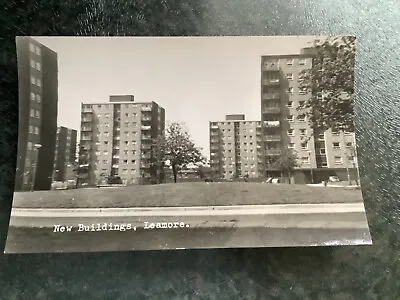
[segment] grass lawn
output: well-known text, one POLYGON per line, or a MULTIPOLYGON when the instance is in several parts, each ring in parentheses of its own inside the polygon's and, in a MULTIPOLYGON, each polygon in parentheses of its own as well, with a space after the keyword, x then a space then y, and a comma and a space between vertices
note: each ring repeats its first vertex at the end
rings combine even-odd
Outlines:
POLYGON ((330 188, 312 187, 305 185, 295 185, 281 184, 277 185, 256 183, 213 183, 198 182, 194 183, 185 183, 122 187, 118 188, 102 188, 70 190, 26 192, 18 192, 14 193, 13 207, 26 208, 87 208, 132 207, 193 206, 232 205, 285 204, 326 203, 337 203, 362 202, 362 196, 361 191, 341 188, 330 188))

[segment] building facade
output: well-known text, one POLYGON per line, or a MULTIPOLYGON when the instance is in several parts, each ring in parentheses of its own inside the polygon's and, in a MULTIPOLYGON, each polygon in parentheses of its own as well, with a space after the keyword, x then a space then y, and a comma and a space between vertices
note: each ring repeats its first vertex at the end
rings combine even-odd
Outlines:
POLYGON ((209 122, 210 138, 210 163, 212 174, 216 177, 228 180, 240 177, 247 175, 251 178, 259 177, 264 171, 264 165, 259 159, 262 146, 262 127, 260 121, 245 121, 245 115, 227 115, 225 121, 213 122, 209 122))
POLYGON ((312 132, 307 119, 305 118, 304 111, 298 109, 310 96, 307 91, 300 89, 298 81, 301 71, 312 68, 312 52, 308 49, 299 54, 293 55, 263 56, 261 60, 261 119, 263 127, 263 147, 266 170, 266 175, 279 176, 279 171, 268 168, 270 161, 281 155, 289 149, 297 155, 299 165, 294 175, 297 182, 318 182, 330 175, 338 176, 345 181, 348 173, 353 179, 356 175, 358 169, 355 147, 355 132, 340 133, 329 130, 325 132, 312 132))
POLYGON ((77 167, 75 166, 76 154, 77 130, 72 129, 60 126, 57 130, 56 148, 55 155, 53 170, 53 181, 62 181, 75 180, 75 173, 73 170, 77 167))
POLYGON ((165 110, 155 102, 142 103, 134 102, 133 95, 116 95, 110 97, 109 103, 82 103, 81 112, 80 161, 79 176, 81 184, 93 185, 106 183, 108 178, 120 178, 123 184, 127 185, 156 180, 160 170, 152 166, 152 148, 159 135, 164 134, 165 128, 165 110))
POLYGON ((34 190, 49 190, 51 186, 56 139, 58 100, 58 69, 57 54, 31 37, 17 37, 16 41, 18 65, 19 97, 19 125, 18 148, 15 184, 15 191, 34 190))

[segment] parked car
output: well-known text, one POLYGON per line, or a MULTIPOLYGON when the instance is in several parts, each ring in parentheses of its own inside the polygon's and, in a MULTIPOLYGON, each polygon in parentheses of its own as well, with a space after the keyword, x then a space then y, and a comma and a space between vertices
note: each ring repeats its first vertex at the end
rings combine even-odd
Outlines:
POLYGON ((338 176, 329 176, 329 182, 340 182, 340 180, 338 176))

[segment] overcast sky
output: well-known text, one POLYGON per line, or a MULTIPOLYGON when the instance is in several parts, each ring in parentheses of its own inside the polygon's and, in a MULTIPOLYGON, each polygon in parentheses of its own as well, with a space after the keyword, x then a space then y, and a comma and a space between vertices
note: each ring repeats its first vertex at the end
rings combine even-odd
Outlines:
POLYGON ((194 142, 203 149, 203 154, 209 157, 209 121, 223 120, 226 114, 241 113, 245 114, 247 120, 260 120, 260 97, 261 55, 294 54, 299 53, 301 48, 310 46, 315 37, 310 36, 294 37, 203 37, 189 38, 175 37, 169 38, 85 37, 35 37, 38 41, 57 52, 59 72, 58 76, 59 84, 58 125, 76 129, 80 129, 80 103, 108 102, 110 95, 127 94, 134 95, 137 102, 154 101, 166 109, 166 120, 184 122, 187 126, 194 142))

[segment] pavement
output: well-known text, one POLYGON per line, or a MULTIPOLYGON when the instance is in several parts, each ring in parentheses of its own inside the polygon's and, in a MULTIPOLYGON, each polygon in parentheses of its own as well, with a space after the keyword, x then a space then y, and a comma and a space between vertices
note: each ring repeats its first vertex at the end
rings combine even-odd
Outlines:
POLYGON ((372 244, 363 203, 355 203, 259 205, 209 206, 185 207, 146 207, 124 208, 90 208, 58 209, 12 208, 9 231, 5 253, 71 252, 94 251, 146 250, 153 249, 251 247, 306 246, 372 244), (112 224, 130 224, 132 229, 122 232, 118 230, 78 231, 80 224, 88 227, 103 223, 112 224), (181 227, 152 229, 147 228, 150 223, 164 223, 185 224, 181 227), (70 232, 59 232, 54 229, 62 226, 72 226, 70 232))

